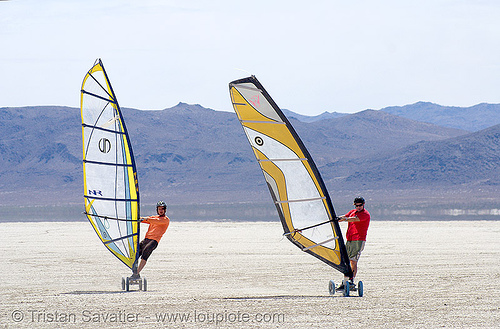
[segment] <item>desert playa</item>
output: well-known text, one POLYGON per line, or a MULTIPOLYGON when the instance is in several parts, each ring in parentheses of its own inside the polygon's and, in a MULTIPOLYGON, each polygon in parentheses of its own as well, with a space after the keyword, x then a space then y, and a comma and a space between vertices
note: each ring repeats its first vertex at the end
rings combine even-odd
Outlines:
POLYGON ((177 222, 173 219, 170 227, 142 274, 148 279, 148 291, 121 291, 121 277, 130 275, 130 271, 105 249, 87 222, 51 222, 1 223, 0 253, 2 262, 2 287, 0 291, 0 328, 117 328, 130 327, 153 328, 446 328, 500 328, 500 221, 372 221, 365 250, 359 263, 359 279, 364 282, 365 297, 328 296, 328 280, 341 281, 342 275, 294 246, 283 237, 280 222, 177 222))

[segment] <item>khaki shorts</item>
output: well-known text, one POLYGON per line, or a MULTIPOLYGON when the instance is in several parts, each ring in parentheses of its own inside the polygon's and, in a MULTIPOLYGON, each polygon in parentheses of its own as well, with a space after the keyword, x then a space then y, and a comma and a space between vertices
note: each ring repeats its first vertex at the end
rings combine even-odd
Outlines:
POLYGON ((365 241, 362 241, 358 240, 356 241, 347 241, 346 243, 347 255, 348 253, 349 260, 358 261, 363 250, 365 245, 365 241))

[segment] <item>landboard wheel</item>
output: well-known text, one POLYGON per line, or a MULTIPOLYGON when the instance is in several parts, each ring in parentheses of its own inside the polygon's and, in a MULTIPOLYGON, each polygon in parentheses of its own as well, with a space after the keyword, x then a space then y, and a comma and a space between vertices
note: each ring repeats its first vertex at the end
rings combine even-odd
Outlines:
POLYGON ((360 281, 358 283, 358 295, 359 297, 363 297, 363 283, 364 282, 360 281))
POLYGON ((333 280, 330 280, 329 283, 329 293, 330 295, 334 295, 335 294, 335 290, 336 290, 335 284, 333 280))
POLYGON ((129 279, 131 278, 127 277, 126 280, 126 284, 125 289, 127 292, 130 291, 130 281, 129 279))
POLYGON ((143 281, 142 289, 143 288, 142 290, 145 291, 147 291, 147 280, 144 276, 143 281))
POLYGON ((125 290, 126 285, 125 280, 124 276, 123 278, 122 276, 121 284, 122 290, 125 290))
POLYGON ((143 284, 143 279, 140 279, 139 282, 139 290, 142 290, 143 284))
POLYGON ((344 283, 344 287, 343 296, 345 297, 349 297, 350 288, 350 284, 348 280, 344 280, 343 285, 344 283))

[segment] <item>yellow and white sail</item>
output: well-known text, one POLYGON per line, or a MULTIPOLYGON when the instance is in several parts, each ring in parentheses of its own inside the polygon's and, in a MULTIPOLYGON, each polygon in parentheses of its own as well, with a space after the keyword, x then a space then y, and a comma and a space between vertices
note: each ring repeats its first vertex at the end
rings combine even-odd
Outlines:
POLYGON ((343 273, 350 276, 352 272, 342 236, 331 201, 323 181, 310 155, 297 134, 288 120, 257 79, 252 76, 247 78, 234 81, 229 84, 230 94, 233 106, 263 173, 281 220, 285 234, 290 241, 306 252, 314 256, 343 273))
POLYGON ((122 113, 102 63, 99 58, 86 75, 82 83, 80 100, 82 124, 83 148, 84 198, 86 216, 100 239, 111 252, 131 269, 136 265, 138 255, 139 233, 139 193, 136 168, 133 154, 122 113))

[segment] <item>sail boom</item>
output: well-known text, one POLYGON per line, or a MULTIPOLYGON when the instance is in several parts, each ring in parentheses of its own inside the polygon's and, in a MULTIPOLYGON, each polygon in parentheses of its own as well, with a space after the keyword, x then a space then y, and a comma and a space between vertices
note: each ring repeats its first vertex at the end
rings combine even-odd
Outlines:
POLYGON ((332 222, 332 220, 328 220, 326 221, 309 226, 303 228, 299 228, 295 229, 291 232, 284 233, 285 236, 297 233, 310 229, 327 224, 332 222))
POLYGON ((82 213, 89 216, 96 217, 106 219, 110 219, 119 221, 132 222, 139 222, 142 220, 138 219, 133 220, 129 219, 119 218, 107 216, 99 215, 94 214, 86 212, 84 212, 82 213))

